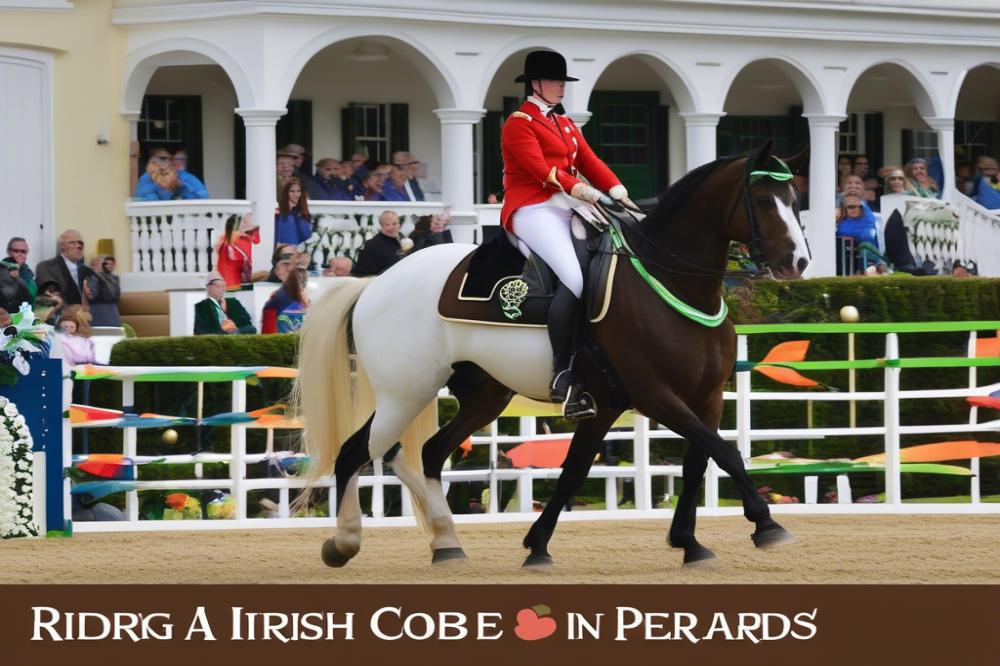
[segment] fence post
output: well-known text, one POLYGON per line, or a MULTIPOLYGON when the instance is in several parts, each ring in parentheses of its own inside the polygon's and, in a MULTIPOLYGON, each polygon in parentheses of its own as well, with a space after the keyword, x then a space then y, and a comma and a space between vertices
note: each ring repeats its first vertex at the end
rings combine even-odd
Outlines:
MULTIPOLYGON (((902 504, 900 461, 900 446, 899 389, 901 369, 887 366, 884 370, 885 400, 884 416, 885 420, 885 481, 886 505, 898 505, 902 504)), ((898 360, 900 355, 897 333, 889 333, 886 337, 886 360, 898 360)))
POLYGON ((644 416, 637 414, 634 423, 634 449, 633 453, 635 470, 634 483, 635 507, 637 511, 647 511, 652 509, 651 492, 651 480, 649 469, 650 452, 649 423, 648 419, 644 416))
MULTIPOLYGON (((751 457, 751 371, 736 372, 736 415, 737 445, 745 464, 748 464, 751 457)), ((748 360, 748 337, 740 334, 737 339, 737 362, 748 360)))
POLYGON ((489 493, 489 498, 488 505, 486 509, 488 513, 497 513, 499 501, 498 494, 498 484, 496 475, 498 455, 498 420, 494 420, 490 425, 489 460, 489 479, 488 483, 489 493))
MULTIPOLYGON (((231 455, 230 466, 231 492, 236 502, 236 521, 246 520, 248 515, 248 498, 244 487, 246 474, 245 466, 246 446, 246 428, 242 425, 232 425, 231 430, 231 455)), ((232 382, 232 399, 231 412, 246 412, 246 380, 237 380, 232 382)))
MULTIPOLYGON (((123 453, 126 458, 135 459, 137 452, 137 430, 133 427, 126 427, 123 434, 123 453)), ((135 411, 135 397, 134 392, 135 384, 133 379, 123 379, 122 384, 122 398, 123 412, 135 411)), ((130 490, 125 493, 125 511, 128 521, 132 523, 138 520, 138 490, 130 490)))
MULTIPOLYGON (((970 490, 971 502, 974 504, 979 504, 981 500, 980 489, 980 458, 976 457, 970 460, 970 470, 972 474, 970 481, 970 490)), ((976 358, 977 336, 977 331, 970 331, 968 345, 968 358, 976 358)), ((971 365, 968 370, 969 374, 968 387, 974 392, 977 387, 977 368, 971 365)), ((978 421, 978 407, 972 405, 969 412, 969 425, 975 425, 978 421)))

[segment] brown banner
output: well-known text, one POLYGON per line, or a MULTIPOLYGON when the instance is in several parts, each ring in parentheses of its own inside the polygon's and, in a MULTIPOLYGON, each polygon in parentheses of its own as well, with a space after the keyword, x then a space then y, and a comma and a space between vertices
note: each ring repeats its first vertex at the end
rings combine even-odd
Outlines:
POLYGON ((201 664, 280 665, 282 659, 315 659, 327 664, 444 663, 457 664, 597 664, 613 666, 635 659, 647 663, 716 664, 735 659, 742 664, 964 664, 1000 664, 998 586, 767 586, 555 586, 551 585, 187 586, 0 586, 0 664, 70 664, 80 666, 136 663, 144 666, 171 665, 194 659, 201 664))

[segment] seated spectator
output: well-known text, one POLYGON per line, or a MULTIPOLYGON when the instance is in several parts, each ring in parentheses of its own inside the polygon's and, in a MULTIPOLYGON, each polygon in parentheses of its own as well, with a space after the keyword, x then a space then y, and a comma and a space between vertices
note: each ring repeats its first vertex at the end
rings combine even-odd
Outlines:
POLYGON ((353 265, 353 261, 348 257, 343 256, 334 257, 329 261, 328 266, 323 270, 322 277, 345 277, 350 275, 353 265))
POLYGON ((863 182, 864 192, 864 198, 872 210, 878 212, 880 209, 880 199, 882 192, 878 178, 873 175, 864 178, 863 182))
POLYGON ((177 173, 181 181, 190 191, 199 193, 199 196, 189 198, 210 198, 209 192, 201 180, 187 170, 188 162, 188 157, 187 152, 183 149, 178 149, 174 153, 171 159, 171 164, 177 173))
POLYGON ((278 151, 279 154, 291 156, 293 159, 293 176, 300 179, 304 186, 308 187, 311 183, 312 177, 312 173, 307 160, 308 154, 304 147, 298 144, 287 144, 278 151))
POLYGON ((82 304, 90 296, 88 282, 93 273, 83 262, 84 242, 80 233, 74 229, 67 229, 58 238, 60 255, 52 259, 41 261, 36 267, 36 279, 39 284, 53 282, 57 284, 63 300, 67 305, 82 304))
POLYGON ((385 197, 383 191, 383 181, 377 173, 373 172, 367 174, 363 181, 363 192, 364 200, 369 201, 385 201, 385 197))
POLYGON ((392 165, 402 169, 406 179, 404 183, 404 188, 407 195, 407 200, 414 201, 424 201, 425 197, 422 191, 418 181, 420 162, 410 153, 406 151, 398 151, 392 154, 392 165))
POLYGON ((8 241, 7 248, 7 255, 12 258, 18 264, 18 276, 25 284, 31 296, 31 300, 28 302, 32 302, 38 293, 38 286, 35 280, 34 273, 27 263, 27 259, 29 252, 29 248, 26 240, 21 237, 13 237, 8 241))
POLYGON ((490 193, 487 195, 486 202, 488 204, 497 204, 501 203, 500 199, 496 193, 490 193))
POLYGON ((172 156, 165 148, 154 148, 150 153, 146 166, 146 171, 140 178, 137 184, 135 195, 137 199, 151 201, 185 199, 203 199, 208 198, 209 194, 207 190, 197 179, 188 174, 182 177, 171 164, 172 156))
POLYGON ((310 304, 306 289, 308 281, 308 273, 304 268, 294 267, 280 288, 275 291, 264 305, 262 316, 262 333, 267 334, 296 332, 302 325, 305 314, 310 304))
POLYGON ((929 175, 927 161, 921 158, 914 158, 908 162, 904 168, 904 171, 910 180, 914 195, 925 198, 939 198, 940 192, 938 185, 929 175))
POLYGON ((407 167, 402 165, 393 164, 391 168, 390 178, 383 184, 383 194, 386 201, 413 201, 407 189, 408 181, 408 176, 407 167))
POLYGON ((971 197, 977 184, 976 182, 978 175, 972 163, 968 162, 964 162, 955 164, 955 187, 957 191, 971 197))
POLYGON ((867 178, 870 172, 871 165, 868 156, 863 154, 854 155, 852 173, 861 177, 863 180, 867 178))
MULTIPOLYGON (((843 196, 837 220, 836 236, 842 238, 853 238, 857 246, 863 243, 869 243, 878 250, 878 242, 877 223, 873 214, 865 209, 861 198, 858 194, 848 193, 843 196)), ((855 266, 860 272, 864 272, 866 265, 855 266)), ((856 260, 863 262, 860 251, 856 260)))
POLYGON ((901 167, 895 166, 887 166, 879 171, 880 175, 884 178, 884 191, 885 195, 892 194, 912 195, 912 188, 901 167))
POLYGON ((0 308, 8 312, 19 312, 22 303, 31 303, 32 299, 28 287, 19 276, 18 265, 13 257, 9 257, 0 262, 0 308))
POLYGON ((286 154, 279 152, 276 157, 276 172, 277 176, 276 187, 276 192, 280 194, 284 189, 288 181, 295 176, 295 156, 286 154))
POLYGON ((84 311, 80 305, 72 305, 67 307, 60 318, 58 326, 61 335, 60 339, 63 360, 71 367, 82 364, 96 363, 96 353, 90 327, 91 318, 90 313, 84 311))
POLYGON ((35 304, 36 317, 51 326, 57 325, 60 316, 65 305, 61 293, 59 285, 54 282, 47 282, 39 285, 39 292, 35 304))
POLYGON ((308 205, 308 197, 303 188, 302 183, 298 178, 292 177, 286 183, 283 189, 279 194, 279 209, 275 216, 275 243, 285 243, 296 246, 300 245, 311 238, 313 224, 308 205))
POLYGON ((352 275, 360 277, 379 275, 401 259, 405 253, 399 238, 400 234, 400 222, 398 214, 390 210, 386 210, 379 216, 380 232, 366 242, 360 251, 352 270, 352 275))
POLYGON ((981 156, 976 162, 976 169, 971 178, 971 183, 966 193, 979 204, 990 210, 1000 209, 1000 182, 998 182, 998 164, 996 160, 987 156, 981 156))
POLYGON ((252 282, 252 245, 259 244, 260 240, 259 228, 253 224, 252 214, 248 213, 242 216, 234 214, 229 216, 226 222, 224 231, 218 240, 215 247, 216 255, 216 269, 222 275, 228 289, 239 288, 241 284, 252 282))
POLYGON ((847 176, 853 174, 853 161, 851 156, 847 155, 841 155, 838 159, 838 171, 837 178, 839 184, 847 176))
POLYGON ((195 305, 194 335, 249 334, 256 333, 256 329, 253 325, 249 314, 237 298, 225 298, 226 288, 226 282, 218 272, 212 272, 206 278, 206 298, 195 305))
POLYGON ((1000 165, 996 159, 988 156, 980 156, 977 160, 976 165, 976 169, 982 177, 986 179, 988 183, 993 189, 1000 190, 1000 177, 997 176, 1000 171, 1000 165))
POLYGON ((449 220, 447 212, 442 214, 428 215, 420 217, 409 237, 414 243, 411 253, 429 246, 453 242, 450 231, 445 228, 449 220))
POLYGON ((91 268, 94 274, 88 281, 90 295, 89 299, 90 313, 93 326, 120 326, 121 322, 118 304, 121 292, 119 276, 114 274, 116 263, 115 258, 110 255, 104 254, 95 256, 91 263, 91 268))
POLYGON ((362 153, 354 153, 349 160, 352 166, 353 173, 352 175, 357 179, 361 180, 369 173, 368 156, 362 153))
POLYGON ((841 207, 842 198, 848 194, 852 194, 861 198, 867 215, 872 215, 872 210, 868 202, 868 197, 874 193, 866 192, 863 179, 859 176, 853 174, 845 177, 841 182, 841 192, 837 197, 837 206, 841 207))
POLYGON ((317 162, 315 175, 307 189, 309 198, 313 200, 354 200, 353 190, 354 186, 353 180, 343 178, 343 168, 340 162, 331 158, 324 158, 317 162))

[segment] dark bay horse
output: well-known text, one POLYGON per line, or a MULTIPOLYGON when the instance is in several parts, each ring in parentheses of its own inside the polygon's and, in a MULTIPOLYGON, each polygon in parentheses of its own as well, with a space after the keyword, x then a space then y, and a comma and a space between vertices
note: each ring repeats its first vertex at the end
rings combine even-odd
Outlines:
MULTIPOLYGON (((472 433, 496 419, 516 393, 545 400, 551 352, 545 330, 482 326, 444 321, 435 315, 437 298, 449 272, 472 248, 440 245, 406 259, 372 282, 350 280, 314 305, 303 331, 296 396, 307 425, 306 448, 313 460, 312 477, 334 471, 337 484, 338 530, 323 546, 323 559, 332 566, 342 566, 361 549, 360 510, 357 498, 357 473, 371 458, 382 456, 411 491, 418 520, 432 531, 433 562, 464 557, 441 487, 441 471, 449 454, 472 433), (445 384, 461 404, 456 416, 428 439, 408 423, 437 426, 426 406, 445 384), (347 356, 347 324, 352 324, 360 371, 352 387, 347 356), (392 445, 402 439, 402 454, 392 445)), ((688 440, 683 466, 683 487, 669 532, 669 544, 684 551, 685 564, 715 557, 694 538, 697 496, 710 458, 738 484, 746 518, 754 524, 753 543, 762 548, 790 540, 752 484, 737 450, 718 435, 724 385, 735 363, 735 332, 722 307, 722 283, 731 240, 751 244, 779 278, 797 278, 810 261, 791 180, 803 155, 784 163, 771 155, 770 143, 748 156, 721 159, 694 170, 669 189, 652 214, 624 230, 624 252, 630 250, 638 259, 620 256, 607 315, 590 330, 624 385, 633 408, 688 440), (697 314, 686 317, 657 294, 667 290, 697 314)), ((599 408, 596 417, 579 422, 553 496, 524 539, 527 566, 551 564, 548 548, 560 512, 585 479, 604 436, 624 409, 614 405, 597 368, 582 362, 580 371, 599 408)))

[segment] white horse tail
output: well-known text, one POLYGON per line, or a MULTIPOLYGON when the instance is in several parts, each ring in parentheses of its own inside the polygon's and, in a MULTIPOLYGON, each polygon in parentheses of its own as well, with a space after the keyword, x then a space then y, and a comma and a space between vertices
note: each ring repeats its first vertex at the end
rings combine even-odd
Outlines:
POLYGON ((297 377, 292 391, 291 404, 293 413, 302 417, 304 422, 303 448, 309 457, 307 486, 311 486, 320 478, 331 474, 342 444, 368 420, 375 408, 374 394, 359 362, 353 374, 349 352, 349 326, 352 309, 371 279, 343 278, 338 280, 310 307, 300 334, 297 377))

